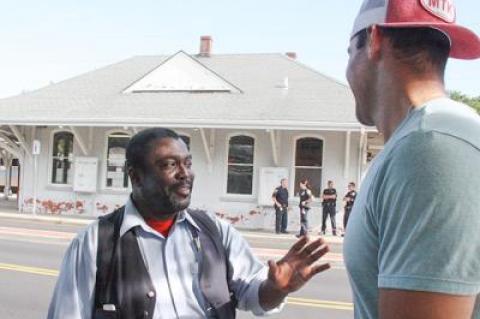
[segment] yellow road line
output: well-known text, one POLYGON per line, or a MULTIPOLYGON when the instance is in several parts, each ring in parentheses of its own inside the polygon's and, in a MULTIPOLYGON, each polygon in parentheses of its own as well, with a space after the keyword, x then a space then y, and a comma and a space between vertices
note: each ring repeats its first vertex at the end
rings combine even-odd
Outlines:
POLYGON ((353 307, 353 304, 349 302, 332 301, 313 299, 302 298, 296 297, 288 297, 287 299, 290 301, 300 302, 313 303, 322 303, 335 305, 348 306, 353 307))
POLYGON ((7 270, 19 272, 23 272, 28 273, 55 277, 58 276, 58 271, 56 270, 44 268, 34 267, 25 266, 14 264, 0 263, 0 269, 3 270, 7 270))
POLYGON ((287 304, 291 305, 302 306, 317 308, 330 309, 338 310, 353 311, 353 306, 351 307, 339 306, 326 304, 314 303, 309 303, 295 302, 287 301, 287 304))
POLYGON ((353 311, 353 303, 344 302, 332 301, 312 299, 301 298, 291 297, 287 297, 287 304, 312 307, 332 309, 341 310, 346 310, 353 311))

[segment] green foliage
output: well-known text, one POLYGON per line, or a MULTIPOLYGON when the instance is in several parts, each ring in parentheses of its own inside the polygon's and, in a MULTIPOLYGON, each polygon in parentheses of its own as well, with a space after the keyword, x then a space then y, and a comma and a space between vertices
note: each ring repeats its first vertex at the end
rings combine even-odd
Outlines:
POLYGON ((480 114, 480 96, 474 97, 470 97, 458 91, 454 91, 450 92, 450 98, 456 101, 461 102, 472 107, 473 108, 480 114))

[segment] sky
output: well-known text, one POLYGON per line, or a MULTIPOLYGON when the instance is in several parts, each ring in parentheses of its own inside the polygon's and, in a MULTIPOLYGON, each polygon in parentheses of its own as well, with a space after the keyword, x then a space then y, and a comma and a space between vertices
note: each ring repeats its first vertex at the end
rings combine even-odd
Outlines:
MULTIPOLYGON (((213 54, 244 53, 275 53, 296 52, 299 61, 312 67, 320 72, 333 77, 345 83, 345 69, 348 59, 346 50, 353 21, 361 4, 362 0, 274 0, 139 0, 135 1, 111 0, 68 0, 26 1, 3 1, 0 9, 0 98, 27 92, 138 55, 154 55, 173 54, 181 49, 192 54, 198 53, 200 35, 209 35, 213 37, 213 54)), ((470 61, 450 60, 447 70, 446 81, 448 90, 459 90, 471 96, 480 96, 480 60, 470 61)), ((457 0, 457 21, 480 34, 480 0, 457 0)))

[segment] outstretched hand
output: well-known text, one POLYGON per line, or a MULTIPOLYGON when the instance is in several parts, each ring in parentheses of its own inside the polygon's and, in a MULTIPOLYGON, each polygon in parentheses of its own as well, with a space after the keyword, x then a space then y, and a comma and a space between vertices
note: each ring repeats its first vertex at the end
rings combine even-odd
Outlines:
POLYGON ((310 241, 308 237, 304 236, 294 244, 283 258, 276 262, 272 260, 268 261, 269 269, 268 279, 273 288, 286 294, 296 291, 299 289, 315 275, 330 268, 330 263, 317 264, 316 262, 330 250, 323 238, 312 241, 310 241))
POLYGON ((263 309, 268 310, 275 308, 282 303, 284 299, 288 294, 298 290, 315 275, 330 268, 330 263, 317 264, 316 262, 330 250, 323 238, 320 238, 314 241, 310 241, 308 237, 304 236, 294 244, 283 258, 276 262, 272 260, 268 261, 269 267, 268 277, 262 284, 260 288, 259 295, 260 303, 263 309))

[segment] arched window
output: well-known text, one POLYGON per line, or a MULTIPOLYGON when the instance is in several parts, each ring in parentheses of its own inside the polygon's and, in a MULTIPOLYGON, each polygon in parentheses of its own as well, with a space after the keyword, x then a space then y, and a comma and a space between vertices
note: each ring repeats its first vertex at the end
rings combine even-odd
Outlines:
POLYGON ((131 137, 127 134, 122 132, 116 132, 108 135, 107 139, 106 180, 106 187, 116 189, 123 189, 128 188, 129 183, 128 174, 126 168, 126 147, 131 137))
POLYGON ((227 194, 232 194, 251 195, 253 191, 254 152, 254 138, 242 135, 240 135, 231 137, 229 141, 228 160, 227 194))
POLYGON ((323 153, 323 142, 321 139, 309 137, 299 139, 296 141, 295 164, 295 178, 294 191, 296 195, 299 191, 299 182, 304 178, 308 179, 314 196, 320 196, 322 181, 323 153))
POLYGON ((52 152, 52 158, 51 181, 52 184, 56 184, 71 185, 73 176, 72 172, 73 152, 73 145, 74 137, 72 133, 65 131, 57 132, 53 135, 52 152))
POLYGON ((185 135, 179 135, 182 140, 184 141, 187 146, 188 150, 190 150, 190 144, 191 140, 189 136, 185 135))

